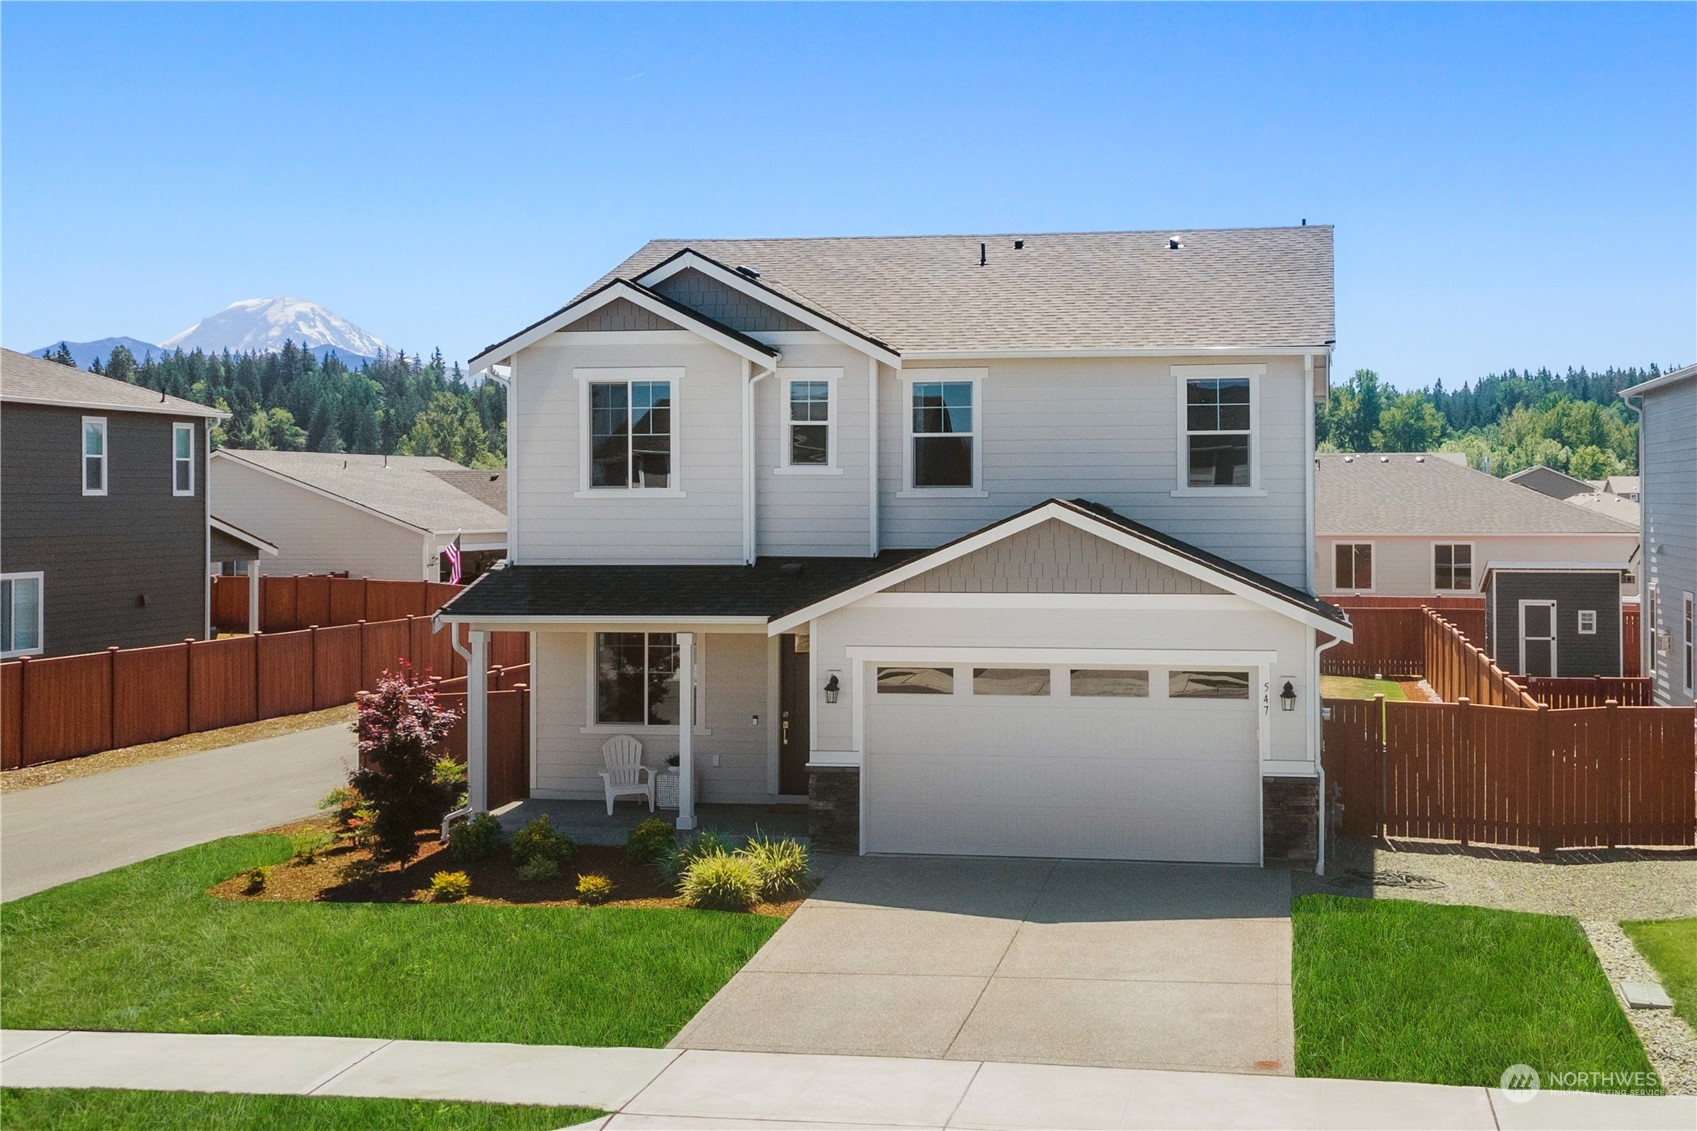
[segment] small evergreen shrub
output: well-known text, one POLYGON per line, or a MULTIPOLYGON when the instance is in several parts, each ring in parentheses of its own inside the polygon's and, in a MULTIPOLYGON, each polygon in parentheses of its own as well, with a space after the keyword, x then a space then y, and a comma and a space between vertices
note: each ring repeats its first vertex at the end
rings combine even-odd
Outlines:
POLYGON ((343 786, 334 790, 321 801, 317 807, 331 812, 335 823, 335 838, 358 847, 363 846, 370 838, 376 817, 376 808, 352 786, 343 786))
POLYGON ((576 849, 575 842, 568 836, 554 831, 549 816, 544 813, 522 827, 512 838, 511 850, 515 863, 522 866, 534 859, 543 858, 559 864, 569 859, 576 849))
POLYGON ((296 834, 292 839, 292 860, 299 864, 310 864, 316 861, 318 853, 329 846, 333 842, 333 838, 327 834, 312 832, 296 834))
POLYGON ((751 861, 760 879, 762 897, 768 900, 788 899, 802 893, 809 867, 808 850, 792 838, 776 840, 757 836, 751 839, 741 854, 751 861))
POLYGON ((627 836, 626 854, 628 863, 639 866, 655 864, 676 847, 676 837, 672 825, 667 821, 655 818, 648 818, 636 825, 627 836))
POLYGON ((691 863, 684 872, 679 885, 680 894, 689 906, 704 909, 728 911, 748 911, 760 898, 761 880, 753 861, 746 856, 720 853, 701 857, 691 863))
POLYGON ((604 875, 592 873, 579 876, 576 888, 577 897, 580 903, 594 905, 606 902, 611 896, 614 890, 614 885, 610 879, 604 875))
POLYGON ((266 887, 268 881, 270 869, 269 867, 254 867, 245 873, 246 882, 243 893, 250 895, 260 894, 266 887))
POLYGON ((558 862, 546 856, 537 856, 518 866, 516 873, 518 879, 525 882, 540 882, 557 877, 561 868, 558 862))
POLYGON ((456 862, 469 863, 487 858, 499 846, 501 833, 499 821, 485 812, 452 827, 449 836, 449 854, 456 862))
POLYGON ((465 872, 438 872, 433 876, 430 887, 430 899, 434 902, 454 902, 465 898, 470 892, 470 880, 465 872))
POLYGON ((724 837, 711 831, 702 831, 691 841, 680 846, 675 844, 657 861, 656 865, 667 883, 676 886, 680 884, 684 874, 694 862, 709 856, 730 854, 730 845, 724 837))

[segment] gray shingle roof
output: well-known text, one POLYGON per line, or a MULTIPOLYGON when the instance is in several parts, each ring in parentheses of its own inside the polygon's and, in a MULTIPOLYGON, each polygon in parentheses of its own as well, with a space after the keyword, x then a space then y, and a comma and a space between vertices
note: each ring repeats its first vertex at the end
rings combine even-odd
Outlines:
POLYGON ((492 509, 506 515, 508 502, 507 483, 504 471, 483 469, 457 469, 453 470, 435 470, 430 473, 435 477, 476 499, 492 509))
POLYGON ((1388 535, 1636 534, 1633 526, 1444 459, 1417 453, 1319 454, 1315 479, 1316 532, 1322 536, 1383 534, 1388 535))
POLYGON ((651 241, 584 292, 589 293, 614 278, 634 279, 687 247, 732 266, 746 265, 760 271, 759 282, 906 352, 1095 349, 1182 349, 1320 346, 1334 339, 1333 234, 1329 225, 1288 228, 1034 234, 651 241), (987 266, 979 266, 979 243, 987 244, 987 266), (1184 246, 1169 249, 1173 237, 1184 246))
POLYGON ((219 449, 218 458, 229 458, 257 466, 418 528, 440 534, 506 532, 506 515, 441 478, 437 473, 471 471, 445 458, 219 449))
POLYGON ((1641 526, 1640 503, 1622 496, 1599 491, 1582 493, 1567 497, 1563 501, 1570 505, 1580 507, 1590 512, 1609 516, 1637 528, 1641 526))
POLYGON ((0 350, 0 401, 213 418, 228 416, 220 410, 135 385, 9 350, 0 350))

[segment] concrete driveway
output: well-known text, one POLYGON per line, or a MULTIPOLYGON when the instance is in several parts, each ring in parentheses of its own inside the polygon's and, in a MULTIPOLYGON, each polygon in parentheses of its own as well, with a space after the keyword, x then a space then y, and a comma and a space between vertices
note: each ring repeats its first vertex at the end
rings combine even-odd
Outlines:
POLYGON ((981 858, 865 857, 843 860, 803 906, 671 1042, 678 1048, 890 1056, 1278 1074, 1293 1074, 1290 885, 1286 872, 1239 867, 981 858))

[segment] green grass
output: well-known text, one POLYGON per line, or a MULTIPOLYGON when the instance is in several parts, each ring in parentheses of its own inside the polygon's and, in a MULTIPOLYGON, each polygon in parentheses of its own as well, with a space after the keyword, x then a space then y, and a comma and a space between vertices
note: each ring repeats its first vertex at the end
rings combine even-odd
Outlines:
POLYGON ((1329 895, 1307 895, 1293 903, 1293 989, 1298 1075, 1411 1081, 1451 1085, 1497 1086, 1504 1068, 1522 1062, 1544 1073, 1577 1072, 1651 1073, 1651 1067, 1578 923, 1570 918, 1395 900, 1367 900, 1329 895))
POLYGON ((1621 926, 1639 950, 1655 969, 1664 987, 1675 1002, 1675 1010, 1688 1022, 1697 1028, 1697 917, 1677 920, 1623 922, 1621 926))
POLYGON ((0 1090, 0 1122, 10 1131, 110 1131, 176 1131, 185 1127, 224 1131, 267 1131, 279 1127, 295 1131, 452 1131, 549 1131, 594 1119, 605 1113, 585 1108, 311 1096, 264 1095, 69 1088, 0 1090))
POLYGON ((487 906, 244 902, 213 899, 204 889, 249 868, 284 861, 292 851, 289 838, 273 835, 226 838, 66 885, 0 906, 0 991, 6 1027, 342 1036, 585 1045, 663 1046, 780 925, 775 918, 679 909, 572 909, 487 906))
POLYGON ((1323 698, 1356 699, 1370 699, 1377 694, 1383 694, 1388 702, 1405 700, 1406 696, 1400 684, 1395 681, 1333 675, 1322 675, 1321 680, 1321 693, 1323 698))

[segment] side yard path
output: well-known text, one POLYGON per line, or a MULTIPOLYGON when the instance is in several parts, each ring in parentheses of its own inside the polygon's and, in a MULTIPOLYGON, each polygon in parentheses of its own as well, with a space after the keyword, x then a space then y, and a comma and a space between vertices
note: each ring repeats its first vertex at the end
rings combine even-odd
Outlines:
POLYGON ((583 1048, 346 1039, 0 1031, 0 1069, 8 1087, 139 1087, 175 1091, 235 1090, 283 1095, 374 1097, 590 1107, 614 1113, 591 1126, 684 1128, 751 1124, 754 1120, 844 1127, 1077 1128, 1285 1126, 1311 1128, 1414 1126, 1465 1128, 1678 1128, 1697 1126, 1697 1099, 1545 1091, 1518 1103, 1494 1089, 1360 1081, 962 1061, 621 1048, 583 1048))

